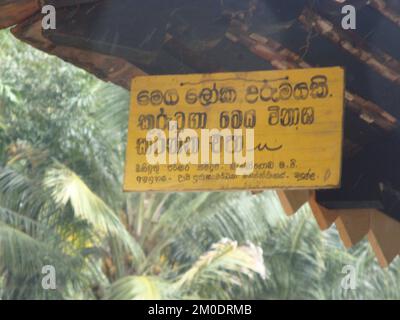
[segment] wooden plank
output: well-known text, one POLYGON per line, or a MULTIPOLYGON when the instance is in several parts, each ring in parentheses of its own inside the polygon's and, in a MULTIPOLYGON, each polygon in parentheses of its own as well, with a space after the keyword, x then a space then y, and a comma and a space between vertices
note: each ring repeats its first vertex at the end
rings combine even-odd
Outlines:
POLYGON ((119 58, 85 50, 78 49, 70 47, 56 46, 51 53, 67 61, 71 62, 87 70, 98 77, 116 84, 129 90, 131 79, 137 76, 142 76, 147 74, 139 68, 119 58))
POLYGON ((400 223, 397 221, 382 213, 377 211, 372 214, 371 217, 370 229, 368 233, 368 239, 377 257, 378 261, 382 267, 387 267, 394 259, 399 253, 400 245, 400 223))
POLYGON ((350 248, 356 244, 364 238, 367 234, 370 228, 370 219, 371 215, 376 211, 372 209, 352 209, 348 210, 330 210, 335 212, 338 216, 335 222, 337 228, 341 239, 344 244, 346 248, 350 248))
POLYGON ((57 8, 61 8, 69 6, 77 6, 86 4, 90 4, 92 3, 102 1, 100 0, 41 0, 47 5, 51 5, 57 8))
MULTIPOLYGON (((368 4, 377 10, 381 13, 381 14, 400 27, 400 14, 390 8, 390 5, 384 0, 370 0, 368 4)), ((392 5, 396 4, 398 9, 399 7, 399 3, 395 2, 392 1, 392 5)))
POLYGON ((325 230, 329 228, 330 228, 333 223, 337 218, 338 217, 337 212, 327 209, 322 206, 318 204, 315 198, 315 192, 313 191, 309 200, 309 204, 312 212, 321 230, 325 230))
POLYGON ((294 214, 309 200, 310 196, 310 191, 308 190, 277 190, 276 192, 278 196, 282 206, 285 212, 288 216, 290 216, 294 214))
POLYGON ((28 18, 41 8, 38 0, 19 0, 7 1, 2 0, 4 1, 0 1, 0 29, 6 28, 17 24, 28 18))
POLYGON ((95 51, 91 51, 65 46, 57 46, 48 39, 43 36, 41 25, 41 15, 37 14, 12 29, 13 34, 19 39, 39 49, 62 59, 88 71, 104 81, 110 81, 128 90, 130 89, 131 81, 133 77, 147 75, 141 69, 123 59, 116 57, 102 54, 95 51))
POLYGON ((344 82, 342 68, 333 68, 185 75, 137 77, 132 82, 132 101, 129 128, 125 181, 124 190, 129 191, 173 191, 228 190, 299 189, 333 188, 339 185, 341 176, 344 82), (168 152, 169 143, 174 141, 182 145, 173 147, 174 152, 168 152), (169 124, 175 122, 179 130, 170 130, 169 124), (188 142, 181 134, 194 134, 188 142), (154 140, 156 133, 160 135, 160 140, 154 140), (149 154, 154 156, 150 162, 149 154))

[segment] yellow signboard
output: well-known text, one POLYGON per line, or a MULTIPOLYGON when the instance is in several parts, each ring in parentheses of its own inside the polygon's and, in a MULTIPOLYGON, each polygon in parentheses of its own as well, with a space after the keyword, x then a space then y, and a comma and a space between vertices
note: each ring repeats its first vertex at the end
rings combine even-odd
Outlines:
POLYGON ((340 67, 330 68, 232 73, 136 77, 132 82, 132 93, 124 187, 125 191, 185 191, 296 188, 331 188, 340 186, 343 129, 344 71, 340 67))

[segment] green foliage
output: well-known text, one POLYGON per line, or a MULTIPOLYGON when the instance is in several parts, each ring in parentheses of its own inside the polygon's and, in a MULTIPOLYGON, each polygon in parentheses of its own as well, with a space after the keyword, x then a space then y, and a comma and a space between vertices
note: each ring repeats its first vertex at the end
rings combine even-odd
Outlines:
POLYGON ((59 298, 92 299, 237 298, 252 299, 346 299, 399 298, 399 260, 386 271, 379 268, 366 244, 362 243, 349 252, 344 251, 334 228, 321 234, 307 207, 293 218, 285 217, 273 192, 268 192, 255 196, 247 192, 213 193, 124 194, 121 189, 128 119, 129 93, 112 85, 103 83, 82 71, 14 40, 6 30, 0 33, 0 170, 0 299, 52 299, 59 298), (356 265, 359 277, 357 291, 343 291, 340 284, 344 276, 341 272, 345 264, 356 265), (41 288, 41 267, 52 264, 57 270, 57 291, 47 291, 41 288))
POLYGON ((231 285, 239 286, 245 284, 238 275, 245 275, 251 279, 254 273, 259 274, 264 280, 266 276, 266 271, 263 261, 261 248, 255 246, 250 243, 239 247, 237 243, 227 239, 224 239, 219 242, 214 244, 209 251, 205 253, 185 272, 167 280, 161 277, 149 276, 130 276, 122 278, 110 286, 107 298, 112 299, 145 299, 156 300, 160 299, 209 298, 232 298, 232 296, 227 295, 219 288, 231 285))

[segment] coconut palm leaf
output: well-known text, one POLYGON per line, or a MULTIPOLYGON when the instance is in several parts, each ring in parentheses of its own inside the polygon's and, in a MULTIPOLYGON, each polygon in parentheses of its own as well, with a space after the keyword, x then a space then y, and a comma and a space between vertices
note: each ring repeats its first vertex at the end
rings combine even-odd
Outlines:
POLYGON ((102 132, 113 137, 120 142, 125 140, 128 124, 130 99, 129 92, 126 90, 109 83, 102 84, 96 88, 94 95, 95 99, 95 104, 98 106, 93 115, 97 122, 101 123, 103 128, 102 132), (109 109, 111 105, 113 109, 109 109))
POLYGON ((44 243, 17 229, 3 223, 0 223, 0 270, 10 269, 17 273, 25 272, 27 274, 37 272, 40 270, 43 265, 43 259, 48 251, 50 249, 54 250, 44 243))
MULTIPOLYGON (((184 273, 173 280, 173 278, 165 279, 159 276, 132 276, 121 278, 110 286, 108 290, 107 298, 114 299, 140 299, 145 300, 172 299, 180 297, 198 297, 206 290, 211 290, 210 282, 214 283, 239 286, 246 279, 252 279, 256 273, 264 279, 267 274, 263 261, 261 248, 257 247, 250 243, 240 246, 236 242, 226 239, 224 239, 213 245, 209 251, 205 253, 184 273)), ((213 285, 215 293, 219 293, 220 297, 226 296, 224 291, 219 287, 213 285)))
POLYGON ((79 292, 87 291, 88 284, 97 278, 100 283, 105 281, 98 267, 98 263, 88 255, 96 248, 79 249, 73 246, 68 239, 64 239, 50 227, 39 223, 29 218, 4 208, 0 208, 0 273, 5 279, 5 287, 8 298, 28 298, 33 294, 37 297, 49 297, 62 298, 72 291, 79 292), (57 273, 57 291, 50 293, 46 293, 41 286, 42 268, 47 265, 54 266, 57 273))
POLYGON ((16 211, 24 212, 24 215, 34 218, 38 218, 45 212, 50 213, 54 213, 55 208, 51 208, 52 203, 49 201, 48 192, 43 188, 39 179, 32 179, 25 175, 9 167, 0 168, 0 202, 3 206, 16 211))
MULTIPOLYGON (((243 284, 243 278, 239 276, 245 276, 249 279, 253 278, 254 274, 258 274, 262 279, 266 279, 267 275, 267 271, 263 259, 262 249, 250 243, 240 246, 234 241, 227 239, 223 239, 217 243, 213 244, 210 250, 202 255, 192 266, 190 269, 185 272, 175 284, 179 290, 187 290, 190 294, 197 293, 201 296, 203 292, 214 288, 216 283, 218 287, 222 283, 229 285, 234 285, 238 286, 243 284)), ((218 294, 219 289, 214 292, 218 294)))
POLYGON ((135 240, 127 231, 125 227, 111 209, 95 194, 90 190, 80 177, 70 170, 65 167, 54 168, 49 170, 44 181, 44 185, 51 191, 55 203, 64 207, 70 203, 76 216, 86 220, 94 226, 95 230, 104 236, 108 234, 120 240, 130 251, 138 264, 143 262, 144 258, 144 254, 140 246, 135 240))
POLYGON ((172 283, 169 282, 158 277, 150 276, 128 276, 130 277, 125 277, 117 281, 110 286, 107 291, 106 299, 119 300, 158 300, 173 299, 178 297, 176 293, 172 289, 172 283))

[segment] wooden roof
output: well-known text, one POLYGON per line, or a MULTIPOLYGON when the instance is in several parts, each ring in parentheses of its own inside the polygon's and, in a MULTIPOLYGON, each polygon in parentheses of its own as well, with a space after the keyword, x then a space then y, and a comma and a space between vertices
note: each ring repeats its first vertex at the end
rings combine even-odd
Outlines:
POLYGON ((342 189, 326 191, 277 191, 285 212, 291 215, 308 202, 321 229, 325 229, 335 223, 346 247, 350 247, 367 236, 381 264, 386 267, 400 252, 400 142, 399 138, 400 98, 400 2, 396 0, 354 0, 345 2, 357 6, 357 29, 346 31, 341 28, 341 1, 273 0, 146 0, 0 0, 0 29, 13 26, 12 31, 16 37, 48 53, 55 55, 84 69, 104 80, 113 82, 129 90, 131 79, 137 75, 151 74, 201 73, 223 71, 245 71, 275 69, 304 68, 315 66, 345 66, 347 78, 343 180, 342 189), (57 30, 42 31, 40 7, 45 4, 57 6, 57 30))

